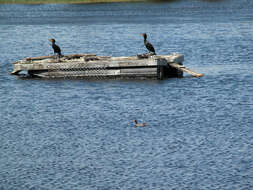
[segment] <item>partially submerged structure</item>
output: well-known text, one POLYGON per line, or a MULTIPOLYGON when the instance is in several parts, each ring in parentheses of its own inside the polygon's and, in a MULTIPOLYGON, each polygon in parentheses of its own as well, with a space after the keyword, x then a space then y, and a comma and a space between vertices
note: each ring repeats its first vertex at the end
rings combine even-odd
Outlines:
POLYGON ((183 66, 184 55, 180 54, 164 55, 139 55, 132 57, 122 57, 100 56, 93 54, 74 54, 72 55, 66 55, 60 58, 53 56, 45 56, 29 58, 26 58, 13 63, 13 70, 10 74, 18 75, 24 71, 31 76, 46 78, 128 78, 126 79, 133 78, 149 79, 149 78, 161 80, 170 77, 183 77, 183 72, 187 72, 195 77, 200 77, 204 75, 195 72, 183 66))

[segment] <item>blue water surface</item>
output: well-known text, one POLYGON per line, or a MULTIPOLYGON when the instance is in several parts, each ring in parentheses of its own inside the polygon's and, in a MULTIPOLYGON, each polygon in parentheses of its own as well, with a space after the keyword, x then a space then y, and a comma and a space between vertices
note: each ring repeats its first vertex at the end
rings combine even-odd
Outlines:
POLYGON ((38 189, 53 190, 94 190, 141 189, 145 190, 192 189, 226 189, 247 190, 253 189, 253 40, 253 2, 248 0, 191 0, 187 1, 178 0, 168 2, 93 4, 70 5, 66 4, 32 5, 0 5, 0 150, 0 190, 38 189), (134 56, 145 51, 141 33, 148 33, 148 39, 155 47, 158 54, 169 54, 177 52, 185 55, 184 65, 206 75, 201 78, 193 78, 186 74, 184 78, 159 81, 153 80, 57 80, 24 79, 9 75, 13 62, 21 58, 53 54, 48 39, 54 37, 64 54, 81 53, 95 53, 99 55, 124 56, 134 56), (146 128, 133 128, 133 119, 148 123, 146 128))

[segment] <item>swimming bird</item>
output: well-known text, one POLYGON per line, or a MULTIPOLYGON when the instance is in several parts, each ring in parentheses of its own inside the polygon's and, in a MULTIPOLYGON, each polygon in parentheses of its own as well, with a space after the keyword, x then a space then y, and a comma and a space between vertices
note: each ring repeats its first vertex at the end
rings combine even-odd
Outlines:
POLYGON ((156 55, 155 50, 152 44, 148 41, 147 40, 147 34, 146 33, 142 33, 142 35, 144 38, 144 43, 149 52, 154 53, 152 54, 156 55))
POLYGON ((146 126, 146 123, 138 123, 137 120, 133 120, 133 121, 135 125, 135 127, 142 127, 146 126))
POLYGON ((58 54, 59 57, 62 56, 60 47, 59 46, 55 44, 55 39, 50 39, 48 40, 52 43, 52 47, 54 51, 54 54, 58 54))

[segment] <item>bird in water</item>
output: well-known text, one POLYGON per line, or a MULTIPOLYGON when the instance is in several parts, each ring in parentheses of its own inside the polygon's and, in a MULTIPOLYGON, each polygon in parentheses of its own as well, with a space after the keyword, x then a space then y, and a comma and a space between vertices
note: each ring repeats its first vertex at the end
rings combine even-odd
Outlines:
POLYGON ((144 33, 142 35, 144 38, 144 43, 149 52, 150 52, 154 55, 156 55, 155 50, 152 44, 148 41, 147 40, 147 35, 148 34, 144 33))
POLYGON ((147 125, 146 123, 138 123, 137 120, 133 120, 133 121, 135 125, 135 127, 143 127, 147 125))
POLYGON ((59 46, 55 44, 55 39, 50 39, 48 40, 52 43, 52 47, 54 51, 54 54, 58 54, 59 57, 62 56, 60 47, 59 46))

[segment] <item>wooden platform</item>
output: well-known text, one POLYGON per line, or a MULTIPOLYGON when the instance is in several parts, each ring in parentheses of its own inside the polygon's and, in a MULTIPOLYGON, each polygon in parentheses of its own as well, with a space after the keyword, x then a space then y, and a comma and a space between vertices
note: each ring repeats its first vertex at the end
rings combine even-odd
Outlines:
POLYGON ((184 57, 182 54, 164 55, 156 55, 144 57, 134 56, 136 57, 119 57, 101 56, 97 56, 94 54, 74 54, 72 55, 67 55, 60 58, 53 56, 45 56, 29 58, 26 58, 13 63, 13 70, 11 74, 18 75, 20 72, 25 71, 32 76, 47 78, 109 78, 154 78, 159 80, 170 77, 183 77, 183 72, 187 72, 194 76, 199 77, 204 75, 191 71, 183 66, 184 57))

